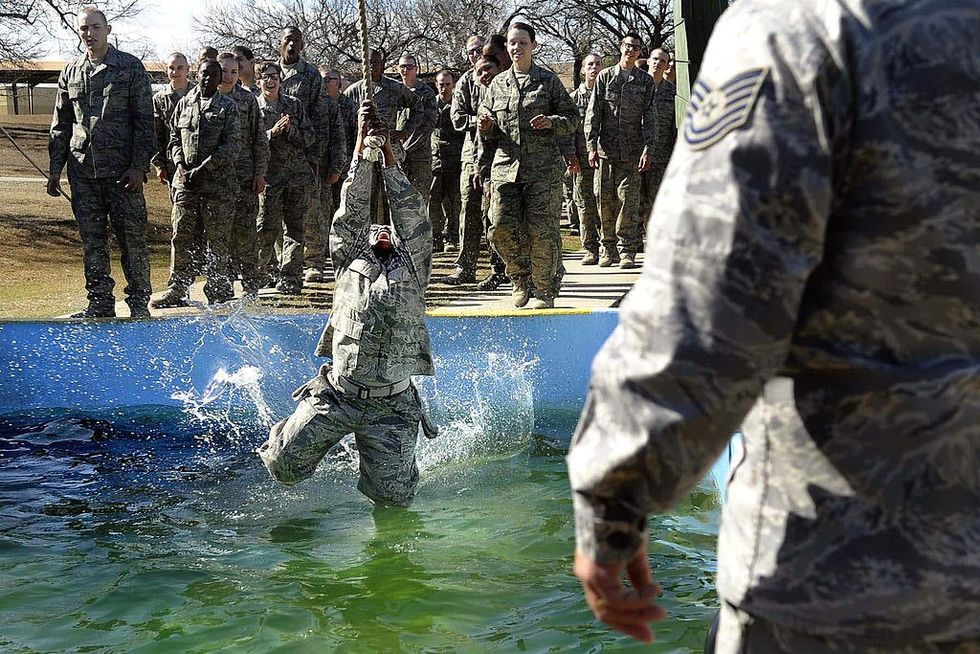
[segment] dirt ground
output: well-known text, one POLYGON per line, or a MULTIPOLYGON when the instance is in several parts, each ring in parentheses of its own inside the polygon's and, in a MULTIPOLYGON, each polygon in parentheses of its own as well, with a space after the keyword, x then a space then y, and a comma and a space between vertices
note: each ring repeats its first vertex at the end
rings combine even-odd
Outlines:
MULTIPOLYGON (((69 203, 64 197, 52 198, 45 193, 45 179, 10 142, 4 134, 0 133, 0 283, 0 319, 32 319, 53 317, 84 309, 87 304, 82 265, 82 249, 69 203)), ((151 179, 145 187, 149 221, 148 235, 151 258, 151 279, 154 293, 166 288, 169 264, 170 203, 165 186, 151 179)), ((47 147, 49 118, 45 116, 0 117, 0 123, 30 158, 45 172, 48 165, 47 147)), ((281 311, 327 310, 331 306, 333 283, 310 285, 299 298, 262 292, 262 305, 281 311)), ((472 291, 466 288, 432 285, 427 295, 429 308, 441 306, 472 291)), ((433 278, 453 272, 455 254, 446 253, 434 255, 433 278)), ((116 282, 115 297, 122 300, 125 282, 118 259, 118 248, 113 244, 112 274, 116 282)), ((565 234, 565 251, 578 250, 578 239, 565 234)), ((481 277, 488 272, 484 255, 477 276, 481 277)), ((63 188, 68 191, 67 181, 63 178, 63 188)))

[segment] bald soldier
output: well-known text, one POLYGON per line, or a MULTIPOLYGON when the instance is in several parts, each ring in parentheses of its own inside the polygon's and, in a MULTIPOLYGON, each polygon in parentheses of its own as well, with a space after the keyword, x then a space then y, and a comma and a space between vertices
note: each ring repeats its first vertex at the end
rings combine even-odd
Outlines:
POLYGON ((85 52, 65 66, 59 78, 50 132, 48 194, 55 197, 61 193, 60 176, 67 163, 73 210, 82 243, 88 307, 73 317, 98 318, 115 316, 114 281, 110 275, 109 232, 111 228, 119 245, 123 272, 128 284, 124 290, 131 317, 149 317, 148 302, 151 294, 149 260, 146 231, 147 217, 143 186, 155 148, 152 93, 149 78, 141 62, 131 55, 118 50, 107 42, 111 28, 102 12, 93 7, 85 7, 76 16, 76 28, 85 52))
POLYGON ((150 161, 155 168, 158 180, 163 184, 171 185, 173 179, 175 168, 169 154, 168 147, 170 135, 170 121, 177 103, 192 88, 188 81, 189 72, 189 64, 185 55, 179 52, 174 52, 166 59, 168 82, 167 88, 153 94, 154 118, 154 128, 156 139, 156 150, 150 161))
POLYGON ((717 584, 722 606, 715 654, 980 652, 980 216, 977 181, 980 177, 980 69, 975 42, 980 26, 977 2, 861 0, 818 4, 803 0, 739 0, 726 11, 714 29, 679 138, 649 224, 644 272, 622 306, 621 323, 595 359, 588 398, 568 458, 576 518, 576 570, 595 615, 621 631, 650 641, 649 621, 664 618, 651 577, 646 520, 651 511, 667 511, 701 479, 739 427, 746 447, 732 465, 719 542, 717 584))

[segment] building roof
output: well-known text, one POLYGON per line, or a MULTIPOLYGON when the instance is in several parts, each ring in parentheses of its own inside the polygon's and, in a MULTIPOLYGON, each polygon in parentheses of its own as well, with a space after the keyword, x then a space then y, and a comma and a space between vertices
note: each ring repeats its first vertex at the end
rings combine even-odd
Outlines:
MULTIPOLYGON (((32 86, 42 83, 56 82, 60 73, 67 64, 69 60, 30 60, 28 61, 0 61, 0 84, 6 84, 17 83, 32 86)), ((153 61, 143 63, 151 77, 166 76, 166 63, 153 61)))

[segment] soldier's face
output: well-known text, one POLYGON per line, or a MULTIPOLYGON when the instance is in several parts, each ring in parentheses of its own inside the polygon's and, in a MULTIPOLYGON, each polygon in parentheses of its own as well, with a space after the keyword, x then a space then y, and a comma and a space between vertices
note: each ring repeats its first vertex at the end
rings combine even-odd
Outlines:
POLYGON ((221 82, 218 87, 221 92, 226 93, 230 92, 238 82, 239 78, 239 73, 238 64, 236 60, 232 58, 225 58, 220 61, 221 73, 221 82))
POLYGON ((483 52, 483 48, 485 44, 484 40, 480 38, 472 38, 467 41, 466 54, 470 61, 471 65, 475 66, 483 52))
POLYGON ((292 64, 299 60, 300 54, 304 48, 304 43, 302 35, 298 32, 294 31, 288 31, 282 35, 280 45, 280 55, 285 63, 292 64))
POLYGON ((108 36, 111 32, 111 27, 109 27, 98 13, 84 13, 77 16, 77 32, 83 44, 87 50, 97 52, 105 50, 108 44, 108 36))
POLYGON ((401 58, 398 65, 399 71, 404 83, 409 86, 414 86, 417 79, 418 66, 415 60, 411 58, 401 58))
POLYGON ((448 102, 452 96, 454 88, 454 79, 449 75, 438 75, 436 82, 436 86, 441 99, 445 102, 448 102))
POLYGON ((187 83, 189 71, 189 66, 187 61, 181 57, 172 57, 168 62, 167 72, 169 81, 175 86, 179 87, 187 83))
POLYGON ((376 253, 383 254, 391 251, 393 247, 392 229, 390 225, 372 224, 370 230, 369 243, 376 253))
POLYGON ((215 93, 221 80, 222 70, 220 66, 216 61, 208 60, 202 66, 199 72, 200 77, 198 85, 202 95, 205 97, 210 97, 215 93))
POLYGON ((239 77, 249 80, 253 79, 255 74, 254 67, 254 60, 249 60, 243 57, 239 56, 235 58, 238 65, 239 73, 239 77))
POLYGON ((507 50, 512 62, 520 67, 524 64, 529 64, 531 60, 531 53, 536 44, 530 37, 527 31, 520 29, 510 29, 507 35, 507 50))
POLYGON ((377 51, 371 51, 370 56, 370 64, 372 80, 376 82, 379 81, 383 73, 384 65, 384 61, 382 55, 377 51))
POLYGON ((620 48, 622 59, 632 64, 637 60, 642 52, 642 44, 639 40, 632 37, 627 37, 622 41, 620 48))
POLYGON ((602 67, 602 63, 600 57, 593 55, 589 55, 582 64, 585 69, 586 77, 590 82, 594 82, 602 67))
POLYGON ((261 72, 260 77, 260 85, 264 94, 269 97, 274 97, 278 94, 281 83, 281 77, 279 72, 273 67, 268 67, 261 72))
POLYGON ((481 85, 488 88, 493 78, 498 74, 499 69, 493 62, 482 61, 477 65, 476 72, 477 78, 481 85))
POLYGON ((325 89, 330 96, 335 97, 340 94, 340 74, 335 70, 330 69, 324 76, 324 83, 325 89))
POLYGON ((649 72, 652 74, 656 73, 661 75, 665 73, 670 63, 670 56, 662 50, 657 50, 653 51, 649 64, 649 72))

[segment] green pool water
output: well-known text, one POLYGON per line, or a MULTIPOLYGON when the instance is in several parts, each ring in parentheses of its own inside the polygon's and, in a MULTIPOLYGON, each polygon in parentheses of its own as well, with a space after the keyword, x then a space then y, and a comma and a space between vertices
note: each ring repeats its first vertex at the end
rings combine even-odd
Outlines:
POLYGON ((573 543, 571 503, 563 459, 574 423, 564 418, 545 434, 535 433, 518 453, 488 455, 464 450, 452 439, 426 447, 441 451, 425 466, 417 500, 410 510, 376 509, 355 491, 355 457, 346 449, 330 455, 312 480, 288 489, 272 483, 252 451, 265 435, 258 429, 227 439, 179 410, 148 407, 100 413, 44 411, 0 417, 0 652, 480 652, 699 651, 718 600, 713 589, 719 502, 707 483, 686 499, 673 515, 651 520, 651 562, 671 618, 657 629, 657 644, 648 648, 609 631, 594 621, 570 572, 573 543))

